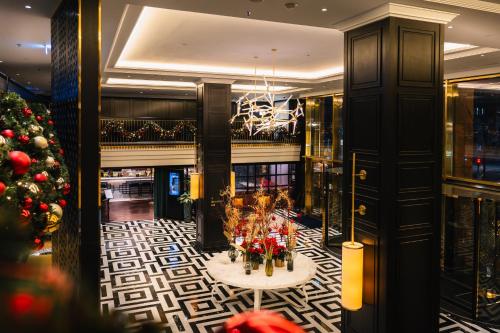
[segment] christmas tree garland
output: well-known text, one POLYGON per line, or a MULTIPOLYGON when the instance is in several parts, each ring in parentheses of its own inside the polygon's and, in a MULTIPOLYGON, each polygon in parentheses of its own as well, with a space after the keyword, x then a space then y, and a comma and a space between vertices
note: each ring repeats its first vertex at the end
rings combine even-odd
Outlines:
POLYGON ((125 122, 121 121, 109 120, 104 126, 101 131, 101 136, 105 138, 113 135, 117 135, 129 141, 138 141, 143 138, 148 130, 152 130, 154 134, 158 136, 158 139, 174 139, 176 135, 186 130, 187 130, 192 134, 196 134, 196 126, 187 121, 179 121, 175 126, 175 127, 169 130, 163 128, 154 121, 149 121, 144 124, 144 126, 139 129, 134 131, 130 131, 125 128, 125 122))
POLYGON ((42 104, 34 104, 29 107, 24 100, 14 93, 8 93, 0 96, 0 225, 2 229, 18 227, 22 227, 24 233, 30 234, 27 238, 34 247, 42 247, 44 239, 52 232, 56 230, 66 204, 65 196, 70 193, 70 188, 68 171, 64 163, 64 152, 59 143, 50 111, 42 104), (2 219, 1 213, 17 211, 18 221, 11 221, 7 219, 2 219), (13 226, 8 223, 18 224, 13 226))

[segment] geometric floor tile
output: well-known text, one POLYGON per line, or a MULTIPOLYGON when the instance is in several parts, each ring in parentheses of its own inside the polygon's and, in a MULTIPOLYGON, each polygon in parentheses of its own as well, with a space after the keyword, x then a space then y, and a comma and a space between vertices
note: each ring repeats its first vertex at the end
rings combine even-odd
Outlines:
MULTIPOLYGON (((247 293, 220 304, 211 297, 212 279, 206 271, 205 263, 211 258, 211 254, 197 252, 191 244, 196 237, 196 224, 182 221, 168 220, 142 220, 140 221, 108 222, 101 226, 101 246, 103 250, 101 260, 101 311, 106 314, 119 310, 127 316, 130 329, 151 321, 159 324, 163 332, 185 333, 194 332, 213 332, 234 314, 253 310, 253 296, 247 293)), ((280 296, 264 292, 262 299, 262 308, 273 310, 298 324, 308 332, 340 332, 341 311, 340 302, 340 288, 341 262, 339 257, 320 247, 321 229, 309 229, 300 225, 301 232, 297 246, 298 251, 314 260, 318 268, 317 276, 307 285, 309 301, 306 307, 297 309, 289 303, 300 303, 303 295, 295 289, 286 289, 280 292, 280 296)), ((440 333, 500 333, 494 329, 482 327, 446 314, 440 313, 440 333)), ((217 290, 216 299, 226 298, 243 290, 221 285, 217 290)))

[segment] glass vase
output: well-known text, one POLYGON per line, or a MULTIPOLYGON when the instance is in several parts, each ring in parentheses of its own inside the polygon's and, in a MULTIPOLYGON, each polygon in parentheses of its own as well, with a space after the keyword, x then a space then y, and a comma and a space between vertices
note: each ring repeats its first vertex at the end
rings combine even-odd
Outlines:
POLYGON ((290 252, 287 252, 286 257, 287 267, 287 271, 292 272, 294 269, 294 259, 295 255, 292 251, 288 251, 290 252))
POLYGON ((266 259, 265 267, 265 271, 267 276, 270 277, 273 275, 273 269, 274 271, 273 263, 272 259, 266 259))
POLYGON ((236 261, 236 257, 237 259, 239 253, 238 250, 231 246, 229 250, 228 251, 228 255, 232 263, 234 263, 236 261))
POLYGON ((254 270, 258 270, 259 268, 260 263, 258 259, 256 260, 252 260, 252 269, 254 270))
POLYGON ((252 266, 251 262, 247 260, 244 264, 244 268, 245 272, 246 275, 250 275, 251 274, 252 266))

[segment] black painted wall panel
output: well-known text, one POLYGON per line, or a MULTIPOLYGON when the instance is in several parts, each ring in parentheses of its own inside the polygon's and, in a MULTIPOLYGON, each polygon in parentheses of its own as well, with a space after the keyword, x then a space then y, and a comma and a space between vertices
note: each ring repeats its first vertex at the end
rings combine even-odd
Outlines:
MULTIPOLYGON (((437 332, 439 307, 439 251, 441 183, 442 132, 443 27, 437 24, 394 18, 388 18, 345 33, 345 63, 346 67, 344 119, 344 165, 346 173, 350 173, 352 152, 356 152, 358 156, 357 172, 363 168, 369 173, 366 181, 358 181, 356 205, 363 204, 367 207, 367 215, 356 218, 357 239, 365 244, 364 267, 364 307, 356 312, 343 311, 343 333, 437 332)), ((344 177, 343 193, 351 193, 350 177, 344 177)), ((350 211, 350 196, 344 196, 343 211, 350 211)), ((350 221, 346 213, 344 229, 350 228, 350 221)))

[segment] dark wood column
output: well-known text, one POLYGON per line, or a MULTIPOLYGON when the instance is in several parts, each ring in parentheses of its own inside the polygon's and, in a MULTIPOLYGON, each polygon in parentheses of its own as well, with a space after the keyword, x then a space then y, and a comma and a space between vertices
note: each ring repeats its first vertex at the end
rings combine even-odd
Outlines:
POLYGON ((219 250, 228 244, 223 234, 222 219, 223 210, 220 204, 220 191, 230 184, 231 158, 231 135, 229 122, 231 115, 231 85, 218 83, 203 83, 198 86, 197 97, 198 102, 196 146, 197 152, 197 170, 201 174, 200 197, 197 201, 197 214, 196 218, 197 228, 197 242, 202 250, 219 250))
MULTIPOLYGON (((345 58, 344 175, 350 174, 352 153, 357 152, 357 172, 363 168, 368 173, 366 181, 357 181, 356 206, 362 204, 367 207, 366 215, 356 219, 356 238, 365 245, 363 303, 362 309, 356 312, 343 311, 341 331, 358 333, 379 332, 403 332, 407 333, 438 332, 439 296, 439 256, 443 99, 443 25, 391 17, 345 33, 345 58)), ((350 227, 350 177, 344 177, 344 231, 350 227)))
POLYGON ((100 198, 99 170, 100 166, 99 141, 100 83, 100 0, 63 0, 51 19, 52 69, 52 110, 70 174, 72 191, 59 229, 53 236, 54 264, 72 275, 78 287, 78 292, 90 304, 97 314, 99 312, 100 278, 100 244, 99 240, 100 198))

